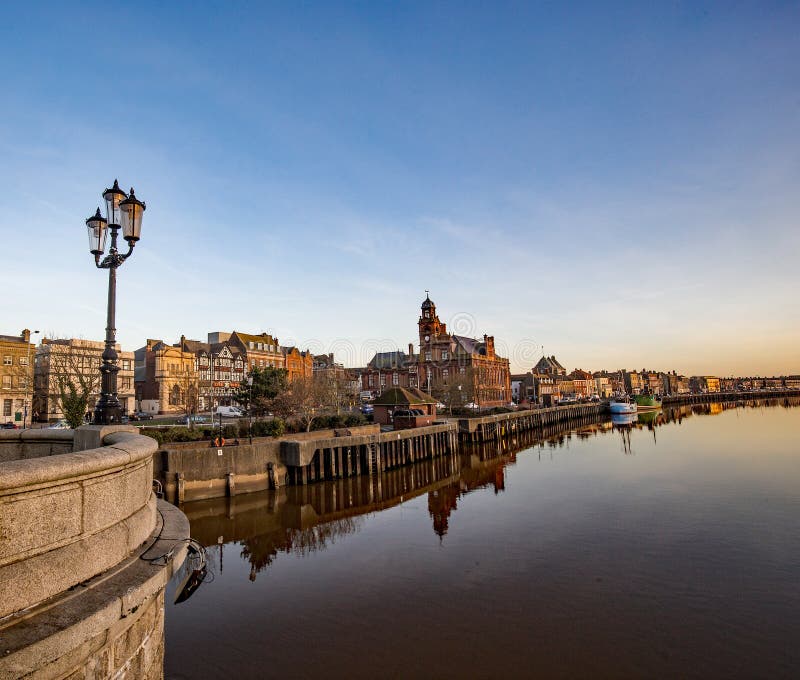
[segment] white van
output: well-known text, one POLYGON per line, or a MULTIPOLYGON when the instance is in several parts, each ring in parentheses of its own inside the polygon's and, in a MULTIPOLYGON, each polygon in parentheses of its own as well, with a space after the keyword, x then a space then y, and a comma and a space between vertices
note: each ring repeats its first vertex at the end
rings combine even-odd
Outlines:
POLYGON ((239 408, 232 406, 217 406, 214 410, 214 415, 218 416, 234 418, 243 417, 243 412, 239 408))

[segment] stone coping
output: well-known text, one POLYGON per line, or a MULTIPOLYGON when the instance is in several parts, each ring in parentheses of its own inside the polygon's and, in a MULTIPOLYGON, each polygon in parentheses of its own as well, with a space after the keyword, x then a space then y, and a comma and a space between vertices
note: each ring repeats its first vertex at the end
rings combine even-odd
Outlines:
POLYGON ((37 677, 61 677, 66 673, 59 667, 66 663, 75 664, 75 656, 91 641, 111 639, 127 618, 133 618, 138 610, 160 594, 186 557, 189 523, 182 511, 160 499, 157 506, 160 522, 140 550, 111 569, 31 609, 0 620, 0 678, 37 677), (144 561, 139 558, 171 554, 170 558, 158 563, 144 561))
MULTIPOLYGON (((68 480, 75 481, 88 477, 109 472, 116 468, 123 467, 151 457, 158 448, 157 442, 150 438, 130 432, 115 432, 106 436, 101 447, 73 453, 65 453, 38 458, 0 462, 0 495, 11 492, 16 492, 68 480)), ((26 432, 39 432, 24 430, 19 433, 20 441, 50 440, 50 437, 25 437, 26 432)), ((57 431, 51 434, 63 435, 57 431)))
POLYGON ((6 442, 22 442, 29 441, 33 442, 46 441, 51 441, 72 442, 75 434, 75 430, 63 429, 35 428, 37 429, 0 430, 0 445, 6 442))
POLYGON ((127 430, 90 426, 73 434, 87 442, 102 442, 105 446, 71 453, 55 453, 38 457, 0 462, 0 618, 28 609, 113 567, 130 556, 152 532, 156 522, 156 499, 152 492, 153 453, 158 449, 156 441, 127 430))

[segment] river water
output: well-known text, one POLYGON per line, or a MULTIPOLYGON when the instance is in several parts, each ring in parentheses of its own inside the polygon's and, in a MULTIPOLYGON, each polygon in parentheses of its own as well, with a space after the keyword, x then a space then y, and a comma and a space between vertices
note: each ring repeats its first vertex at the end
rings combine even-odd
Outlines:
POLYGON ((351 678, 462 677, 798 677, 800 666, 800 413, 797 402, 781 402, 683 407, 618 426, 606 421, 540 440, 530 438, 470 448, 440 460, 396 470, 374 479, 360 478, 185 504, 194 537, 208 547, 212 575, 187 602, 166 606, 166 678, 347 677, 351 678))

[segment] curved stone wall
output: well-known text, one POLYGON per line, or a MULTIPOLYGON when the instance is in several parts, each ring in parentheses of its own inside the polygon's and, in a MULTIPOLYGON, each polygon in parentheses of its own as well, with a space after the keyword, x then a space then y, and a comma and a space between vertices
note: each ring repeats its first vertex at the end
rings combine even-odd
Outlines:
POLYGON ((0 439, 0 500, 0 618, 35 605, 110 568, 130 555, 152 532, 156 523, 156 499, 152 492, 152 456, 157 448, 155 440, 130 432, 117 432, 107 436, 103 447, 74 453, 48 454, 43 451, 62 447, 67 439, 61 432, 22 431, 17 439, 0 439), (9 461, 13 453, 18 459, 9 461))
POLYGON ((0 679, 23 677, 82 677, 161 678, 163 674, 163 642, 164 590, 175 569, 182 564, 187 553, 188 521, 180 510, 156 498, 152 491, 153 459, 157 443, 128 426, 87 426, 74 430, 42 430, 0 431, 0 679))

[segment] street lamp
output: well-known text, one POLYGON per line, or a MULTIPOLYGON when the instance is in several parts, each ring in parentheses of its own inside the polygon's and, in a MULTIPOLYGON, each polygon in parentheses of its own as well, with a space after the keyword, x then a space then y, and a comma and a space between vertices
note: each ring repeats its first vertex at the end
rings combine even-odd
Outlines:
POLYGON ((98 208, 95 214, 86 220, 90 247, 90 253, 94 256, 96 268, 109 270, 107 321, 105 347, 102 356, 103 362, 100 368, 101 376, 101 393, 94 412, 94 423, 98 425, 120 422, 122 410, 117 394, 118 355, 115 348, 115 321, 116 269, 132 254, 134 247, 140 236, 142 216, 146 207, 144 202, 137 200, 132 187, 128 196, 120 189, 116 179, 113 186, 102 193, 106 208, 106 218, 102 217, 98 208), (120 254, 117 248, 118 233, 121 228, 129 250, 124 254, 120 254), (104 258, 108 229, 111 233, 111 243, 108 253, 104 258))
MULTIPOLYGON (((27 372, 26 383, 26 395, 24 407, 23 425, 23 429, 26 428, 29 409, 32 413, 33 397, 33 386, 34 372, 31 365, 30 354, 30 349, 31 343, 28 341, 27 358, 27 363, 26 368, 27 372), (27 398, 29 393, 31 396, 30 400, 27 398)), ((39 330, 34 330, 32 334, 37 335, 39 334, 39 330)))

